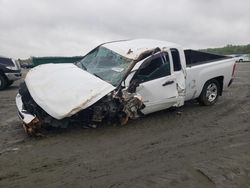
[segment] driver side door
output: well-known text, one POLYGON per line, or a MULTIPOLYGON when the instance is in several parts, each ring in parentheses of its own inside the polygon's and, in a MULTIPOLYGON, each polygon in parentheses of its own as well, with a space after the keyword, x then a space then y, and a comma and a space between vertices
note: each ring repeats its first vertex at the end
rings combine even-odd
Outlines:
POLYGON ((161 52, 152 56, 144 62, 143 62, 139 68, 136 72, 132 80, 136 79, 139 83, 139 85, 136 89, 136 93, 140 94, 146 107, 141 111, 146 114, 161 110, 168 108, 176 104, 178 98, 178 94, 175 75, 173 73, 173 69, 170 62, 169 56, 167 52, 161 52))

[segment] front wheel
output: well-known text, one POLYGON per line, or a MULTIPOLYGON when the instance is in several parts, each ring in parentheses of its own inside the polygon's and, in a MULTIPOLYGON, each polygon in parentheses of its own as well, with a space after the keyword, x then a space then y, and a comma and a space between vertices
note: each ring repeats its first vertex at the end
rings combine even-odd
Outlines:
POLYGON ((199 97, 198 100, 201 105, 210 106, 214 104, 215 104, 218 99, 220 89, 220 85, 218 81, 215 79, 214 79, 207 81, 205 84, 199 97))
POLYGON ((7 86, 7 81, 4 76, 0 74, 0 90, 2 90, 6 88, 7 86))

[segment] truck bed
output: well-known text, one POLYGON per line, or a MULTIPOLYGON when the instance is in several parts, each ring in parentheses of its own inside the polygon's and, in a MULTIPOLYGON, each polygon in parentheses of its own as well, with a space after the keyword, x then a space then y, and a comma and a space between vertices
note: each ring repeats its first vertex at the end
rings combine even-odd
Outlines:
POLYGON ((184 50, 185 57, 186 59, 186 63, 187 67, 203 64, 208 63, 212 63, 212 62, 226 59, 230 59, 230 57, 221 55, 213 54, 199 51, 188 49, 186 50, 184 50))
POLYGON ((235 63, 235 59, 233 58, 223 58, 219 59, 219 58, 216 60, 209 60, 201 62, 196 62, 192 64, 187 65, 186 74, 186 93, 185 100, 195 99, 199 96, 206 81, 210 80, 212 78, 220 77, 223 81, 222 89, 228 88, 227 87, 232 77, 232 75, 233 67, 235 63))

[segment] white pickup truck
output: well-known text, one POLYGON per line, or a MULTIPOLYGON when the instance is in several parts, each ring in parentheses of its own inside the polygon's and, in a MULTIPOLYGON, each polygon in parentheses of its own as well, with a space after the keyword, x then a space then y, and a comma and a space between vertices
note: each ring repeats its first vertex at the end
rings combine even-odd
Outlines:
POLYGON ((212 105, 217 101, 218 96, 222 95, 223 89, 228 87, 232 83, 235 67, 235 59, 224 56, 217 55, 191 50, 185 50, 179 45, 163 41, 140 39, 135 40, 130 40, 110 42, 100 45, 91 51, 79 62, 75 64, 48 64, 39 66, 32 69, 28 72, 24 83, 20 85, 19 93, 17 94, 16 101, 20 117, 23 121, 25 130, 30 135, 38 134, 42 127, 52 126, 59 127, 65 127, 74 123, 92 126, 101 124, 102 121, 124 124, 131 118, 136 118, 146 114, 172 107, 179 107, 183 105, 186 100, 197 99, 203 105, 212 105))

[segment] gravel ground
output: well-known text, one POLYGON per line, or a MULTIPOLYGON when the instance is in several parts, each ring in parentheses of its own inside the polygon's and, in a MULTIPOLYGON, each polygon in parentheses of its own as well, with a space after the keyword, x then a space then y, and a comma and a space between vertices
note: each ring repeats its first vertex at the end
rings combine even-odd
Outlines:
POLYGON ((31 138, 27 137, 17 116, 14 98, 18 89, 18 82, 8 89, 0 92, 0 187, 193 187, 223 187, 227 188, 234 187, 250 187, 250 63, 239 63, 237 67, 236 78, 232 86, 223 93, 216 105, 209 107, 201 107, 194 101, 186 103, 184 107, 173 110, 166 110, 152 114, 144 118, 132 121, 127 126, 105 126, 101 128, 91 129, 74 128, 63 130, 56 130, 49 132, 45 138, 31 138))

